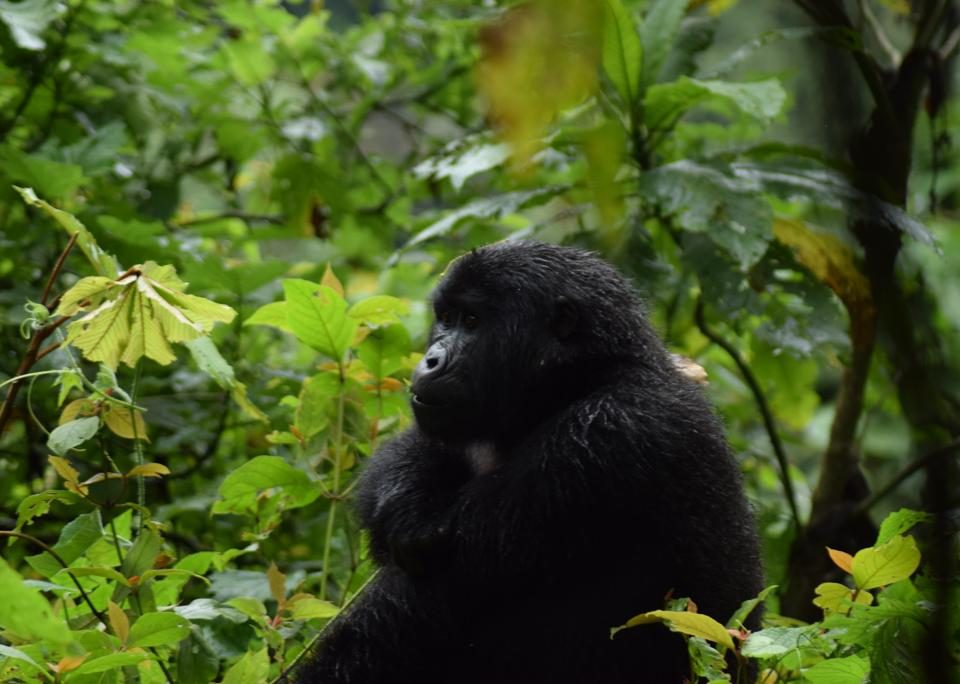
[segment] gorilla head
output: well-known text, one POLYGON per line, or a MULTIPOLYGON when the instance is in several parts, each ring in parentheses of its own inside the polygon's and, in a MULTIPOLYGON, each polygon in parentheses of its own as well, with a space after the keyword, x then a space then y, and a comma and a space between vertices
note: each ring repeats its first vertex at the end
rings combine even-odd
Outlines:
POLYGON ((412 403, 419 428, 438 437, 460 441, 509 440, 593 384, 617 365, 644 357, 651 345, 659 345, 643 318, 641 306, 630 287, 614 269, 588 252, 530 242, 503 242, 466 254, 453 262, 433 295, 435 319, 426 353, 413 374, 412 403))

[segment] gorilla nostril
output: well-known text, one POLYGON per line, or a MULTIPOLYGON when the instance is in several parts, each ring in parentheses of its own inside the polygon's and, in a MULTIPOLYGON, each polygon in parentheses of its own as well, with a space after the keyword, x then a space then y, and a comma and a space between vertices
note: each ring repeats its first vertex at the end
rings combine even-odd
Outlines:
POLYGON ((439 365, 439 358, 435 357, 429 357, 425 359, 427 368, 431 370, 435 368, 439 365))

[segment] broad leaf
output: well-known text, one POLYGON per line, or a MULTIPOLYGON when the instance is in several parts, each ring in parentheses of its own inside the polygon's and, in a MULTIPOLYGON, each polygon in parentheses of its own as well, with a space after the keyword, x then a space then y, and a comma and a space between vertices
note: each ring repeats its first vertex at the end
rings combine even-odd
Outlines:
POLYGON ((806 627, 795 627, 797 628, 774 627, 761 630, 750 634, 744 643, 741 651, 744 656, 752 658, 767 658, 778 657, 797 649, 804 643, 809 641, 816 632, 816 627, 806 627))
POLYGON ((735 649, 732 637, 724 626, 712 618, 706 615, 684 611, 653 610, 633 617, 625 625, 611 629, 611 637, 623 629, 660 622, 665 622, 672 630, 711 641, 730 649, 735 649))
POLYGON ((70 421, 60 425, 51 432, 47 442, 48 448, 56 454, 63 455, 92 438, 98 431, 100 423, 100 418, 96 416, 89 416, 70 421))
POLYGON ((804 671, 804 679, 811 684, 862 684, 868 680, 867 678, 870 671, 870 661, 864 657, 854 655, 840 658, 834 658, 823 661, 804 671))
POLYGON ((288 279, 283 283, 287 306, 288 322, 289 327, 300 340, 314 349, 340 363, 354 338, 358 324, 357 320, 347 316, 347 302, 330 287, 298 279, 288 279))
POLYGON ((35 589, 26 585, 23 579, 0 557, 0 594, 3 598, 0 602, 0 627, 21 639, 64 643, 71 640, 70 633, 62 618, 53 615, 49 602, 35 589))
POLYGON ((620 0, 604 0, 604 20, 602 62, 605 73, 619 93, 627 107, 631 110, 636 105, 639 94, 640 81, 643 68, 643 48, 632 18, 620 0))
POLYGON ((439 155, 425 160, 412 169, 412 173, 419 178, 449 179, 454 189, 459 193, 467 179, 500 166, 510 157, 510 147, 505 144, 481 144, 464 148, 461 141, 455 141, 453 149, 446 149, 439 155))
POLYGON ((894 536, 903 534, 918 524, 932 521, 932 515, 925 512, 902 508, 897 511, 888 515, 882 523, 877 538, 876 545, 884 544, 891 540, 894 536))
POLYGON ((43 50, 46 45, 41 35, 48 25, 66 8, 56 0, 22 0, 18 2, 12 2, 5 0, 0 0, 0 18, 7 26, 16 45, 21 48, 29 50, 43 50))
POLYGON ((842 584, 831 582, 826 582, 817 586, 815 590, 817 596, 813 599, 813 603, 827 612, 837 612, 848 611, 852 603, 863 605, 870 605, 873 601, 873 596, 870 592, 853 590, 842 584))
POLYGON ((747 83, 738 83, 715 80, 696 80, 685 76, 675 81, 651 86, 645 94, 645 123, 650 130, 659 131, 672 128, 683 114, 697 106, 713 103, 731 104, 745 114, 762 121, 767 121, 779 114, 786 100, 786 94, 778 81, 774 79, 747 83))
POLYGON ((852 568, 854 580, 858 588, 865 590, 876 588, 894 583, 907 578, 918 568, 920 560, 920 553, 913 537, 895 536, 883 545, 860 550, 853 558, 852 568))
POLYGON ((138 618, 130 629, 129 646, 142 648, 173 645, 188 636, 190 632, 190 625, 189 621, 173 612, 165 612, 161 613, 147 613, 138 618))
POLYGON ((257 456, 227 475, 219 489, 220 499, 213 506, 212 512, 216 514, 229 513, 242 513, 254 510, 257 504, 257 497, 265 491, 272 490, 272 495, 281 497, 283 507, 287 509, 305 506, 318 498, 321 492, 319 486, 313 482, 307 473, 288 464, 279 456, 257 456))

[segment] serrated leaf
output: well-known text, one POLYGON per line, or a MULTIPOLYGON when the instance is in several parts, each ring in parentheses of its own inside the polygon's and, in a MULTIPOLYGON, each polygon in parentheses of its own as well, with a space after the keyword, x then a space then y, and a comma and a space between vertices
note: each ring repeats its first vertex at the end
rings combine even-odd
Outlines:
POLYGON ((795 628, 779 627, 767 628, 750 634, 744 643, 741 650, 742 655, 751 658, 763 659, 781 656, 797 649, 811 638, 811 635, 816 633, 817 627, 804 626, 795 628))
POLYGON ((651 131, 667 130, 673 127, 682 115, 694 107, 715 102, 732 104, 743 113, 762 121, 768 121, 780 113, 786 100, 786 94, 779 82, 775 79, 746 83, 738 83, 714 80, 699 80, 681 76, 677 81, 649 86, 644 100, 645 122, 651 131))
POLYGON ((57 376, 56 382, 59 386, 57 405, 60 406, 68 397, 70 392, 74 389, 81 389, 83 386, 83 379, 79 372, 73 371, 68 371, 57 376))
POLYGON ((628 108, 632 109, 637 102, 643 66, 643 47, 632 19, 620 0, 604 0, 604 20, 602 62, 604 71, 622 97, 628 108))
POLYGON ((877 547, 862 549, 853 557, 852 572, 857 587, 863 590, 867 590, 891 584, 907 578, 916 570, 920 562, 920 553, 913 537, 894 536, 886 543, 877 547))
POLYGON ((91 416, 70 421, 59 426, 50 433, 47 444, 50 450, 59 455, 65 455, 68 451, 77 447, 93 437, 99 429, 100 419, 95 416, 91 416))
POLYGON ((831 582, 826 582, 817 586, 815 590, 817 596, 813 599, 813 603, 827 612, 839 612, 849 610, 851 602, 861 605, 870 605, 873 601, 873 595, 866 591, 856 591, 842 584, 831 582))
POLYGON ((660 622, 664 622, 674 631, 708 640, 735 651, 735 646, 731 635, 724 626, 712 618, 706 615, 684 611, 653 610, 633 617, 625 625, 611 629, 611 637, 623 629, 660 622))
POLYGON ((316 284, 304 280, 290 279, 283 282, 288 309, 288 324, 298 339, 318 351, 338 362, 342 360, 354 337, 358 324, 357 320, 346 316, 347 302, 328 286, 321 285, 318 291, 316 284))
POLYGON ((101 362, 112 370, 122 362, 133 367, 143 355, 165 366, 175 359, 170 343, 190 341, 207 334, 217 322, 229 323, 237 315, 233 308, 182 292, 186 286, 177 276, 172 266, 161 266, 150 261, 130 269, 117 280, 99 279, 92 283, 83 278, 65 297, 79 287, 84 297, 68 297, 69 306, 58 308, 58 315, 70 315, 79 311, 87 311, 86 315, 70 324, 66 341, 79 349, 88 359, 101 362))
POLYGON ((216 514, 229 513, 244 513, 255 509, 258 495, 272 489, 271 496, 281 497, 284 508, 289 509, 305 506, 317 499, 322 491, 305 472, 293 467, 277 456, 257 456, 228 474, 219 488, 220 499, 213 506, 212 512, 216 514))
POLYGON ((172 645, 187 637, 190 632, 190 624, 188 620, 172 612, 154 613, 145 614, 139 617, 130 629, 129 640, 129 647, 139 647, 143 648, 172 645))

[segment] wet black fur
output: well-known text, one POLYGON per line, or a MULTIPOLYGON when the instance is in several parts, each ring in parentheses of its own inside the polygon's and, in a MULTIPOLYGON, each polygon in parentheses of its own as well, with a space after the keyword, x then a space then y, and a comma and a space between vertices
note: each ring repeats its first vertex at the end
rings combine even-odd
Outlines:
POLYGON ((680 684, 689 674, 683 639, 660 625, 639 626, 609 638, 609 629, 638 613, 662 607, 666 594, 691 597, 702 612, 724 621, 762 586, 758 542, 738 471, 719 423, 700 388, 679 373, 646 319, 633 289, 611 266, 587 252, 529 242, 505 242, 469 253, 453 263, 434 295, 437 307, 468 305, 479 321, 475 342, 454 369, 471 400, 469 416, 452 414, 441 438, 413 427, 380 449, 368 464, 357 492, 358 511, 381 573, 339 619, 296 677, 297 681, 348 684, 391 682, 430 684, 680 684), (469 454, 479 449, 494 457, 496 468, 478 470, 469 454))

